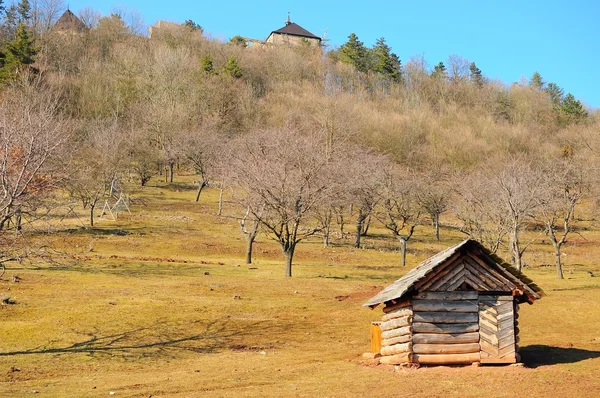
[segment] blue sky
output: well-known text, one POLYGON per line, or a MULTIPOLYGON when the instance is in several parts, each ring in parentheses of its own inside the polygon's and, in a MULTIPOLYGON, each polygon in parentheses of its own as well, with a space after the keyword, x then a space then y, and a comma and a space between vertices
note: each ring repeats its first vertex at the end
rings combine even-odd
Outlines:
POLYGON ((475 62, 487 77, 510 83, 529 77, 537 70, 547 82, 554 82, 590 107, 600 108, 600 82, 598 70, 600 63, 600 2, 593 0, 547 1, 517 0, 408 1, 398 0, 388 5, 384 2, 348 1, 276 1, 272 2, 238 1, 199 1, 173 0, 169 1, 139 0, 118 1, 104 0, 69 0, 70 9, 76 13, 89 6, 105 15, 114 7, 122 7, 140 12, 147 26, 161 19, 176 22, 191 19, 202 26, 212 37, 226 40, 237 34, 258 39, 265 39, 271 31, 282 28, 290 11, 292 20, 318 36, 326 35, 332 46, 343 44, 352 31, 368 46, 372 46, 379 37, 383 36, 404 63, 414 55, 423 55, 431 66, 447 59, 449 55, 455 54, 475 62))

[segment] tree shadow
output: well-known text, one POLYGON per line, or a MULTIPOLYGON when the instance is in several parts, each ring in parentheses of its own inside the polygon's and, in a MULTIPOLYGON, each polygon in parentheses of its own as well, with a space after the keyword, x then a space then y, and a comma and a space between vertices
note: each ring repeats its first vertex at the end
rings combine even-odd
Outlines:
POLYGON ((523 363, 530 368, 535 368, 542 366, 561 364, 574 363, 589 359, 600 358, 600 351, 594 351, 576 348, 567 348, 542 345, 533 345, 522 347, 519 352, 523 363))
POLYGON ((251 335, 261 334, 266 331, 266 335, 270 335, 274 326, 265 325, 265 321, 258 321, 251 323, 242 323, 225 318, 208 322, 199 333, 186 334, 182 332, 190 329, 190 324, 180 325, 160 323, 151 327, 139 328, 103 336, 89 333, 89 338, 67 346, 55 347, 39 346, 35 348, 8 352, 0 352, 0 357, 8 357, 20 355, 61 355, 82 353, 91 356, 100 356, 107 355, 113 357, 118 356, 124 359, 133 358, 160 356, 172 356, 177 352, 183 350, 206 354, 215 353, 228 348, 238 350, 240 347, 262 349, 262 347, 251 347, 239 344, 240 338, 251 335))

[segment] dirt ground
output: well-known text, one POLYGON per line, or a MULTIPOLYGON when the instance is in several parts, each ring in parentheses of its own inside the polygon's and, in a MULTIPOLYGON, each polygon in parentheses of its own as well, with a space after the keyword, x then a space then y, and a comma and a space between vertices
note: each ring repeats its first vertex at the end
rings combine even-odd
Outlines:
MULTIPOLYGON (((429 397, 600 396, 600 267, 598 263, 600 235, 593 221, 578 221, 582 231, 565 248, 566 280, 556 281, 550 246, 539 239, 526 254, 526 272, 548 295, 533 305, 520 306, 520 344, 524 366, 444 367, 398 368, 373 364, 361 355, 369 349, 369 321, 380 319, 381 309, 369 310, 361 306, 366 300, 428 256, 465 238, 451 227, 442 228, 442 242, 433 241, 430 226, 422 226, 409 246, 408 267, 401 267, 393 240, 375 226, 364 242, 366 249, 352 249, 350 240, 335 240, 332 247, 324 248, 318 238, 298 245, 293 278, 284 278, 283 258, 278 245, 262 235, 256 246, 254 264, 244 265, 244 238, 233 218, 215 216, 217 192, 209 189, 199 203, 193 203, 194 191, 156 184, 135 194, 147 200, 116 220, 99 220, 96 230, 84 229, 75 217, 54 238, 54 245, 73 254, 60 265, 23 266, 8 264, 8 272, 0 281, 0 296, 9 296, 12 303, 0 306, 0 397, 46 396, 51 397, 227 397, 242 396, 339 397, 362 396, 429 397)), ((233 215, 233 208, 226 205, 226 215, 233 215)))

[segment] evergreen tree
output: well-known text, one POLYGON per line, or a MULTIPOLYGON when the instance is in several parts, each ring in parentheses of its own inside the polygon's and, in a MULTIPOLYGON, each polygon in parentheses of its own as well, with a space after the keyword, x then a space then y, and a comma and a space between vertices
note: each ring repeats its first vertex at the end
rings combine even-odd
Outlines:
POLYGON ((209 54, 206 54, 201 60, 201 69, 208 74, 214 74, 214 68, 212 58, 209 54))
POLYGON ((236 35, 231 38, 229 42, 232 44, 241 46, 242 47, 246 47, 247 45, 246 41, 242 36, 236 35))
POLYGON ((338 51, 339 61, 353 65, 357 71, 366 72, 369 70, 369 54, 368 50, 361 41, 359 41, 357 36, 355 33, 351 33, 348 37, 348 41, 342 45, 338 51))
POLYGON ((34 40, 24 23, 20 21, 15 34, 15 39, 7 44, 6 48, 3 52, 2 63, 0 70, 0 81, 4 81, 14 79, 20 70, 22 70, 25 66, 33 64, 35 60, 34 58, 38 51, 34 44, 34 40))
POLYGON ((549 94, 551 100, 555 106, 555 107, 559 107, 562 101, 564 92, 562 88, 561 88, 556 84, 552 82, 549 82, 544 90, 549 94))
POLYGON ((476 66, 475 62, 472 62, 469 68, 470 70, 470 75, 471 81, 477 85, 477 86, 482 87, 484 82, 484 79, 482 75, 482 71, 476 66))
POLYGON ((431 76, 435 78, 445 78, 446 76, 446 68, 443 62, 440 62, 439 64, 435 66, 431 76))
POLYGON ((401 65, 400 60, 396 54, 391 52, 391 48, 386 44, 384 38, 379 38, 372 50, 375 63, 373 67, 373 71, 380 74, 389 79, 395 82, 402 82, 401 65))
POLYGON ((31 16, 31 8, 30 4, 28 0, 21 0, 17 7, 17 12, 19 16, 19 22, 25 22, 30 20, 31 16))
POLYGON ((540 74, 536 71, 532 76, 529 83, 529 86, 542 90, 545 83, 542 78, 540 74))
POLYGON ((199 33, 203 33, 203 28, 198 24, 193 21, 194 20, 189 19, 184 22, 184 26, 188 27, 189 28, 193 31, 198 30, 201 32, 199 33))
POLYGON ((237 79, 242 77, 243 73, 242 69, 239 65, 236 58, 234 57, 230 57, 227 62, 223 67, 223 72, 228 75, 232 77, 237 79))
POLYGON ((564 120, 566 123, 573 122, 577 123, 583 119, 588 116, 588 114, 579 100, 576 100, 574 96, 569 92, 562 101, 561 106, 561 110, 564 116, 564 120))

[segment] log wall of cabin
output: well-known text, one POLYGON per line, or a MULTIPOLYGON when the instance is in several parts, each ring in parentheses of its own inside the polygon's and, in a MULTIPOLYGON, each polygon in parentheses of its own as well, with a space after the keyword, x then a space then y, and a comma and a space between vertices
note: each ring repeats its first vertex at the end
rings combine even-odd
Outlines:
POLYGON ((398 304, 386 306, 380 327, 382 331, 382 343, 380 363, 397 365, 399 364, 412 362, 412 333, 413 311, 410 301, 398 304))
POLYGON ((469 364, 480 361, 478 298, 478 293, 474 291, 464 292, 423 292, 414 296, 412 301, 413 313, 413 362, 421 364, 469 364))

